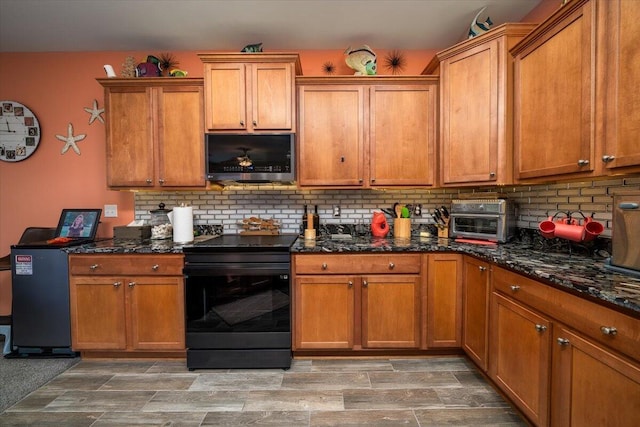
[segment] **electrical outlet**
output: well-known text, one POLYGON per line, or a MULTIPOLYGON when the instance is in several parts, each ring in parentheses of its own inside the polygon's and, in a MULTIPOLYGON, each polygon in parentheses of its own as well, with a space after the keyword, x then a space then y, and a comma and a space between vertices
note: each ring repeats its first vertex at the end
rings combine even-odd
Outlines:
POLYGON ((340 217, 341 213, 341 209, 339 205, 334 205, 333 208, 333 216, 336 217, 340 217))
POLYGON ((422 205, 420 204, 415 204, 414 207, 414 216, 421 216, 422 214, 422 205))
POLYGON ((117 207, 117 205, 104 205, 104 217, 107 218, 114 218, 118 216, 117 207))

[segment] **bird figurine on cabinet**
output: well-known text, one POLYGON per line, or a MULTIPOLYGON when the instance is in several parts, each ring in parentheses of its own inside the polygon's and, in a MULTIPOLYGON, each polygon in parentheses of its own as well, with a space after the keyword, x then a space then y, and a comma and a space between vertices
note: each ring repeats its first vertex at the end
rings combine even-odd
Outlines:
POLYGON ((347 65, 355 71, 354 75, 377 75, 377 56, 366 44, 356 49, 352 49, 349 46, 345 51, 345 61, 347 65))

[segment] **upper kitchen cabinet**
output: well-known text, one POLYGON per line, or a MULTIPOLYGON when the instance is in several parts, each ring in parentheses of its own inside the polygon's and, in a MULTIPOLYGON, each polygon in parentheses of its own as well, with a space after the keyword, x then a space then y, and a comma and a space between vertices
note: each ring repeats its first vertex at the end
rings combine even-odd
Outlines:
POLYGON ((107 186, 114 188, 137 188, 154 189, 192 187, 204 187, 204 145, 202 141, 203 113, 203 80, 195 78, 141 78, 131 79, 112 78, 97 80, 105 89, 107 165, 107 186))
MULTIPOLYGON (((438 53, 440 79, 440 184, 444 186, 458 186, 482 184, 508 184, 513 182, 513 127, 512 123, 513 63, 509 50, 534 28, 535 24, 515 23, 501 25, 484 34, 456 45, 438 53)), ((424 72, 437 70, 433 60, 424 72)))
POLYGON ((640 148, 636 142, 640 121, 640 96, 634 89, 640 81, 640 47, 638 47, 636 22, 640 19, 640 4, 635 0, 575 0, 562 7, 513 48, 515 81, 514 113, 516 178, 522 181, 533 181, 591 177, 640 170, 640 148))
POLYGON ((297 82, 299 115, 298 132, 298 185, 305 187, 372 188, 379 187, 433 186, 434 180, 437 104, 437 77, 395 77, 389 76, 363 77, 298 77, 297 82))
POLYGON ((633 0, 616 0, 598 2, 599 14, 598 24, 602 31, 598 31, 598 44, 604 47, 599 50, 598 65, 599 73, 596 88, 601 87, 606 93, 597 97, 602 113, 602 119, 597 122, 604 139, 599 157, 606 173, 633 172, 640 170, 640 144, 637 139, 640 132, 640 93, 637 89, 640 85, 640 47, 638 31, 638 22, 640 18, 640 2, 633 0))
POLYGON ((295 132, 296 119, 295 98, 295 76, 302 74, 300 61, 298 54, 267 53, 213 53, 198 55, 204 64, 205 100, 205 128, 207 132, 251 133, 258 132, 272 133, 277 132, 295 132))

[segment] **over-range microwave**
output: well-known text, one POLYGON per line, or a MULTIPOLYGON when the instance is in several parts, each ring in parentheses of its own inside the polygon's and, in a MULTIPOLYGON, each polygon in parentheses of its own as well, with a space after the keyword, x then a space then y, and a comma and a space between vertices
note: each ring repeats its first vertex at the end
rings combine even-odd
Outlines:
POLYGON ((295 134, 285 133, 281 134, 205 134, 206 174, 207 180, 225 183, 290 183, 295 181, 295 134))

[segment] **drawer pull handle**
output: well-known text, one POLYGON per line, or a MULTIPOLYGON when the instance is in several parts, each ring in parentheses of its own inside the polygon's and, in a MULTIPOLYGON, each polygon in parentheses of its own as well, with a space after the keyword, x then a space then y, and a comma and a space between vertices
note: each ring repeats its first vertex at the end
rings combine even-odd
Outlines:
POLYGON ((353 283, 352 281, 348 281, 348 287, 351 288, 353 287, 353 283))
POLYGON ((590 163, 589 160, 584 159, 580 159, 580 161, 579 159, 577 163, 578 165, 579 166, 585 166, 589 164, 590 163))
POLYGON ((565 338, 559 338, 561 337, 557 338, 557 343, 562 346, 565 346, 570 344, 569 340, 565 338))
POLYGON ((363 282, 363 287, 366 287, 364 288, 368 287, 368 283, 365 279, 363 282))
POLYGON ((511 285, 510 287, 513 292, 516 292, 520 290, 520 286, 518 285, 511 285))
POLYGON ((99 264, 94 264, 89 267, 92 270, 97 270, 95 269, 99 268, 99 264))
POLYGON ((486 271, 487 268, 484 266, 479 266, 478 269, 479 267, 479 271, 484 272, 482 271, 486 271))
POLYGON ((146 178, 146 183, 148 184, 152 184, 153 180, 152 182, 152 179, 148 178, 147 180, 146 178))
POLYGON ((120 287, 122 283, 120 282, 114 282, 113 284, 114 288, 118 288, 120 287))
POLYGON ((157 271, 159 269, 159 265, 157 264, 154 265, 150 268, 154 271, 157 271))
POLYGON ((547 326, 538 324, 537 325, 536 323, 535 328, 538 332, 543 332, 547 330, 547 326))
POLYGON ((328 266, 326 263, 323 263, 321 266, 322 270, 327 270, 328 266))
POLYGON ((389 265, 389 269, 392 269, 390 270, 394 269, 395 265, 393 262, 390 262, 389 265))
POLYGON ((612 335, 612 336, 617 334, 617 330, 616 328, 612 326, 608 327, 607 326, 603 326, 600 328, 602 333, 605 335, 612 335))
POLYGON ((603 155, 602 157, 602 161, 606 163, 611 162, 615 160, 615 156, 613 155, 603 155))
POLYGON ((133 281, 128 283, 129 288, 133 288, 136 284, 137 283, 133 281))
POLYGON ((159 184, 163 185, 165 182, 165 180, 161 178, 157 181, 159 181, 159 184))

